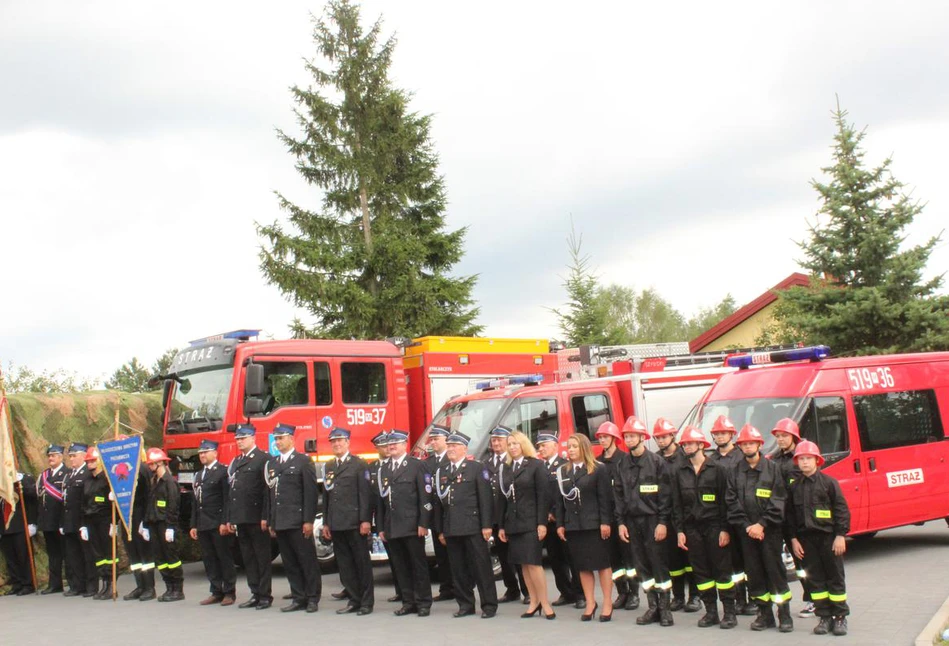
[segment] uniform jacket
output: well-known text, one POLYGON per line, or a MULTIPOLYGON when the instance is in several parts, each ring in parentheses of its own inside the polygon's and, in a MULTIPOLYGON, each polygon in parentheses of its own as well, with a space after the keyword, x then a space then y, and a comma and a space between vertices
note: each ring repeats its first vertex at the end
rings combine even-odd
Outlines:
POLYGON ((61 526, 65 533, 77 533, 82 525, 83 491, 85 482, 91 475, 84 463, 74 474, 71 469, 67 469, 67 474, 63 482, 64 502, 63 514, 61 526))
POLYGON ((809 532, 827 533, 836 536, 846 536, 850 530, 850 512, 844 495, 837 480, 819 471, 812 476, 808 477, 801 474, 790 486, 788 494, 789 509, 787 515, 790 536, 799 538, 802 533, 809 532))
POLYGON ((391 460, 384 463, 380 472, 382 490, 385 494, 383 502, 383 527, 387 540, 412 536, 417 536, 418 527, 429 528, 431 524, 433 505, 432 500, 432 479, 423 462, 413 457, 405 455, 399 468, 393 469, 391 460))
POLYGON ((505 497, 502 490, 502 526, 509 535, 535 531, 539 525, 546 525, 549 503, 547 499, 548 475, 543 461, 525 456, 519 469, 515 472, 513 463, 503 465, 499 486, 509 493, 505 497))
POLYGON ((177 485, 167 468, 164 474, 161 478, 152 477, 150 484, 148 500, 145 516, 145 525, 163 522, 173 526, 177 525, 179 517, 179 501, 180 497, 177 485))
POLYGON ((193 484, 194 498, 192 510, 190 527, 200 531, 217 530, 225 521, 225 505, 229 495, 229 479, 227 475, 227 470, 220 462, 215 462, 211 468, 204 468, 195 474, 195 479, 193 484))
POLYGON ((777 451, 768 456, 779 468, 785 480, 785 485, 790 485, 803 475, 793 460, 794 449, 789 452, 777 451))
POLYGON ((735 468, 743 459, 743 453, 736 447, 734 447, 728 454, 724 456, 719 452, 717 448, 712 448, 706 451, 706 458, 711 461, 719 464, 727 469, 735 468))
POLYGON ((673 524, 678 531, 695 528, 711 528, 721 531, 728 528, 726 495, 727 487, 727 468, 719 462, 706 459, 697 474, 690 460, 680 462, 673 475, 673 524))
MULTIPOLYGON (((9 527, 3 528, 2 515, 0 515, 0 534, 22 534, 24 530, 24 524, 23 513, 26 512, 27 525, 36 523, 37 517, 37 499, 35 487, 35 479, 30 474, 24 474, 22 480, 14 485, 14 489, 17 493, 18 501, 16 508, 10 520, 9 527)), ((0 502, 0 507, 5 507, 7 502, 0 502)))
POLYGON ((773 461, 763 458, 758 461, 757 467, 752 468, 744 458, 736 468, 728 472, 727 502, 729 523, 745 529, 756 522, 768 527, 783 529, 786 489, 785 480, 778 466, 773 461))
POLYGON ((575 472, 571 463, 565 461, 560 470, 563 492, 555 477, 556 499, 556 519, 557 527, 564 527, 567 532, 575 531, 599 529, 601 525, 610 525, 613 521, 613 496, 609 468, 600 463, 592 473, 588 473, 586 467, 582 466, 575 472), (575 489, 579 492, 574 498, 571 492, 575 489), (573 500, 564 497, 564 493, 573 500))
POLYGON ((264 500, 265 515, 272 529, 279 531, 297 529, 308 523, 313 523, 319 510, 319 490, 315 468, 312 461, 308 456, 295 451, 282 462, 279 456, 270 458, 265 467, 266 482, 269 486, 269 496, 264 500))
POLYGON ((549 503, 548 514, 556 516, 558 503, 561 496, 557 483, 557 472, 563 465, 568 464, 567 460, 560 456, 555 456, 552 462, 543 461, 547 472, 548 481, 547 492, 547 499, 549 503))
POLYGON ((383 500, 379 493, 379 474, 383 464, 386 460, 378 459, 368 464, 370 476, 371 503, 372 523, 372 528, 374 532, 380 531, 382 524, 382 512, 383 500))
POLYGON ((143 463, 139 469, 132 506, 132 518, 133 530, 137 529, 139 523, 143 523, 148 502, 150 483, 149 471, 143 463))
POLYGON ((108 497, 111 490, 105 472, 103 471, 96 475, 91 474, 84 482, 82 515, 84 525, 89 519, 110 517, 112 504, 108 497))
POLYGON ((54 532, 58 530, 62 523, 63 509, 64 505, 62 499, 64 489, 63 484, 69 469, 63 464, 55 475, 51 469, 46 469, 36 481, 36 489, 38 505, 38 516, 37 525, 39 531, 49 531, 54 532))
POLYGON ((491 528, 494 502, 490 484, 491 478, 490 472, 481 462, 474 460, 462 460, 455 473, 451 474, 451 463, 441 467, 434 475, 436 495, 435 531, 448 537, 465 536, 479 534, 482 530, 491 528))
POLYGON ((618 523, 625 523, 627 518, 649 516, 657 516, 658 523, 670 526, 672 518, 672 484, 666 460, 658 455, 647 450, 640 456, 629 455, 617 464, 613 485, 615 506, 615 516, 618 523))
POLYGON ((505 453, 498 456, 492 453, 483 462, 484 467, 488 470, 491 479, 490 483, 493 497, 492 522, 493 527, 497 527, 501 525, 502 512, 503 508, 502 503, 503 498, 498 487, 498 476, 500 469, 504 465, 505 453))
MULTIPOLYGON (((347 455, 343 464, 337 465, 334 458, 325 463, 324 479, 325 491, 323 502, 323 523, 332 531, 357 530, 362 522, 372 522, 375 500, 372 487, 372 477, 369 467, 365 461, 353 455, 347 455)), ((374 494, 378 498, 378 490, 374 494)))
POLYGON ((267 488, 264 478, 264 469, 269 455, 254 447, 247 457, 242 453, 233 459, 228 469, 229 483, 229 496, 225 511, 227 522, 234 525, 245 524, 258 524, 267 518, 264 513, 264 501, 267 496, 267 488))

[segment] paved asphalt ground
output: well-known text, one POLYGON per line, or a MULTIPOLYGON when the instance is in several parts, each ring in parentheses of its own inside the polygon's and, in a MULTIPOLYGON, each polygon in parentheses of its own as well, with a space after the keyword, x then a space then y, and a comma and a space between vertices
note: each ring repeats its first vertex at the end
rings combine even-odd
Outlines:
MULTIPOLYGON (((501 640, 504 644, 618 644, 697 643, 736 646, 769 643, 789 645, 827 643, 873 645, 910 644, 949 594, 949 529, 943 521, 882 532, 870 540, 850 542, 846 559, 849 599, 851 604, 850 633, 847 637, 816 636, 809 633, 817 620, 796 618, 800 603, 800 585, 792 583, 795 632, 781 635, 775 629, 755 634, 748 629, 751 617, 739 617, 739 627, 728 631, 694 626, 700 614, 675 613, 675 627, 637 626, 634 620, 641 611, 615 611, 612 623, 580 623, 578 609, 560 609, 556 621, 518 618, 526 606, 502 603, 498 617, 486 621, 477 616, 458 619, 450 617, 457 607, 453 601, 435 604, 432 617, 393 617, 395 606, 383 600, 393 593, 388 567, 375 568, 377 606, 371 616, 334 615, 343 604, 330 598, 329 593, 341 589, 336 573, 323 576, 324 599, 317 614, 281 614, 278 607, 288 602, 277 600, 275 607, 265 611, 197 606, 197 602, 207 596, 207 585, 200 563, 185 566, 187 601, 174 603, 98 602, 91 599, 37 596, 0 598, 0 645, 86 643, 101 645, 137 643, 204 643, 257 644, 322 643, 349 644, 361 642, 373 644, 484 643, 501 640)), ((280 563, 275 564, 274 593, 279 596, 289 591, 280 563)), ((127 574, 118 581, 123 594, 135 585, 127 574)), ((238 574, 238 603, 249 595, 238 574)))

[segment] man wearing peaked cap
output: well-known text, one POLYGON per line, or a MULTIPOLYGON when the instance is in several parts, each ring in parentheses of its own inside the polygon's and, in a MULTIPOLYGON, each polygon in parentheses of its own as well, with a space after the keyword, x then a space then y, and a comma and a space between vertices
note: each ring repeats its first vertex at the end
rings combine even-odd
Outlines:
POLYGON ((315 468, 311 458, 294 450, 295 426, 280 423, 274 428, 273 438, 280 455, 269 458, 265 468, 265 479, 270 491, 264 502, 264 517, 268 526, 277 539, 279 549, 286 571, 292 598, 292 603, 280 609, 283 613, 304 610, 309 613, 317 612, 322 590, 322 582, 313 539, 313 526, 317 515, 319 494, 315 468))
POLYGON ((68 470, 63 463, 64 446, 50 445, 47 450, 49 468, 42 473, 37 481, 36 488, 38 499, 38 529, 43 532, 49 561, 49 582, 47 588, 40 593, 45 595, 63 591, 63 537, 59 532, 63 511, 63 484, 68 470))
POLYGON ((240 604, 238 608, 253 608, 264 610, 272 606, 271 540, 264 511, 264 501, 267 496, 267 488, 264 478, 264 468, 267 462, 267 454, 256 446, 256 428, 250 424, 241 424, 235 430, 235 439, 239 453, 231 462, 228 468, 229 487, 228 500, 225 513, 230 534, 236 533, 251 596, 249 600, 240 604))
POLYGON ((556 507, 561 496, 558 486, 557 470, 568 461, 559 455, 559 437, 551 433, 538 433, 535 443, 538 451, 538 457, 543 460, 547 474, 547 498, 551 503, 547 515, 547 533, 544 540, 544 545, 559 594, 559 598, 552 603, 553 606, 560 606, 577 603, 578 598, 582 598, 579 581, 579 572, 574 569, 569 555, 568 544, 557 536, 556 507))
MULTIPOLYGON (((452 581, 451 569, 447 549, 441 542, 434 540, 433 545, 436 561, 436 567, 434 571, 435 578, 439 581, 439 593, 434 597, 433 601, 437 602, 450 600, 455 598, 452 581)), ((440 468, 447 467, 448 462, 446 441, 451 433, 450 429, 439 425, 433 425, 429 430, 428 434, 431 452, 425 460, 425 464, 430 474, 434 475, 440 468)))
POLYGON ((85 456, 88 448, 86 444, 74 442, 67 449, 68 469, 63 484, 64 505, 60 531, 64 538, 64 551, 66 566, 66 574, 70 589, 63 595, 69 597, 81 596, 92 597, 97 592, 95 566, 89 544, 83 541, 80 534, 83 518, 83 493, 85 482, 91 475, 85 464, 85 456))
POLYGON ((233 605, 236 597, 236 571, 232 553, 232 542, 225 520, 225 504, 229 495, 229 483, 226 469, 218 462, 218 443, 207 439, 202 441, 198 450, 199 458, 203 467, 195 476, 193 485, 194 497, 190 527, 190 538, 199 541, 204 566, 210 585, 210 596, 201 601, 200 605, 219 604, 225 606, 233 605))
MULTIPOLYGON (((378 452, 379 458, 369 464, 370 476, 370 484, 373 500, 373 507, 372 511, 373 517, 372 532, 381 532, 382 507, 383 503, 382 498, 379 494, 380 489, 379 476, 382 466, 389 462, 388 451, 388 432, 382 431, 371 439, 378 452)), ((387 599, 387 603, 402 602, 402 595, 392 558, 388 558, 389 565, 395 590, 395 594, 387 599)), ((348 594, 344 589, 341 594, 334 593, 334 598, 341 599, 348 598, 348 594)), ((388 543, 380 535, 380 540, 389 555, 388 543)))
POLYGON ((350 454, 350 433, 347 429, 337 428, 328 434, 334 458, 325 463, 324 477, 323 520, 322 534, 324 539, 332 541, 339 568, 340 578, 349 599, 347 607, 337 610, 337 614, 355 613, 362 616, 372 613, 374 602, 374 589, 368 540, 370 535, 373 505, 371 478, 368 465, 360 458, 350 454))
POLYGON ((494 501, 492 514, 493 546, 501 565, 502 577, 506 590, 503 596, 499 600, 500 604, 519 600, 522 593, 527 596, 527 588, 519 567, 512 566, 508 557, 508 543, 500 540, 499 533, 502 507, 501 502, 501 496, 498 485, 498 476, 505 462, 507 451, 507 439, 511 434, 511 429, 501 426, 492 430, 490 434, 490 447, 491 453, 484 463, 491 477, 490 482, 494 501))
POLYGON ((496 615, 498 600, 488 546, 492 531, 493 498, 490 486, 490 474, 479 461, 466 459, 467 448, 471 438, 457 431, 447 438, 447 464, 436 471, 434 485, 436 495, 435 530, 439 544, 446 546, 455 594, 460 609, 453 615, 457 618, 475 614, 474 586, 478 588, 483 618, 490 618, 496 615))

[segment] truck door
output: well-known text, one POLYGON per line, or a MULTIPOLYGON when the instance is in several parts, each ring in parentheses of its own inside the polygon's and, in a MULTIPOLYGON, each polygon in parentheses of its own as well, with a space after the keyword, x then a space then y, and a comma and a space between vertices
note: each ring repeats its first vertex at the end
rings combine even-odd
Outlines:
POLYGON ((263 366, 265 389, 262 399, 262 412, 251 419, 258 431, 258 445, 264 450, 273 450, 271 434, 274 427, 280 423, 290 424, 298 428, 295 437, 297 450, 303 451, 304 438, 313 433, 313 415, 311 403, 312 364, 298 357, 281 358, 277 357, 255 357, 254 362, 263 366))
POLYGON ((539 432, 547 432, 560 436, 561 425, 558 413, 557 398, 552 397, 531 397, 517 398, 505 414, 500 424, 515 431, 520 431, 529 436, 533 444, 539 432))

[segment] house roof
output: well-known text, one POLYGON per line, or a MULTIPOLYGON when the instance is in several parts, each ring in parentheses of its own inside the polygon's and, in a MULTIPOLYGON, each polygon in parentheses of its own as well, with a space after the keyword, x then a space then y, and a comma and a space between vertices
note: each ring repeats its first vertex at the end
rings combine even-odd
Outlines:
POLYGON ((689 342, 690 352, 696 352, 723 335, 733 329, 777 300, 777 293, 794 286, 808 286, 810 282, 807 275, 795 272, 769 290, 721 321, 689 342))

